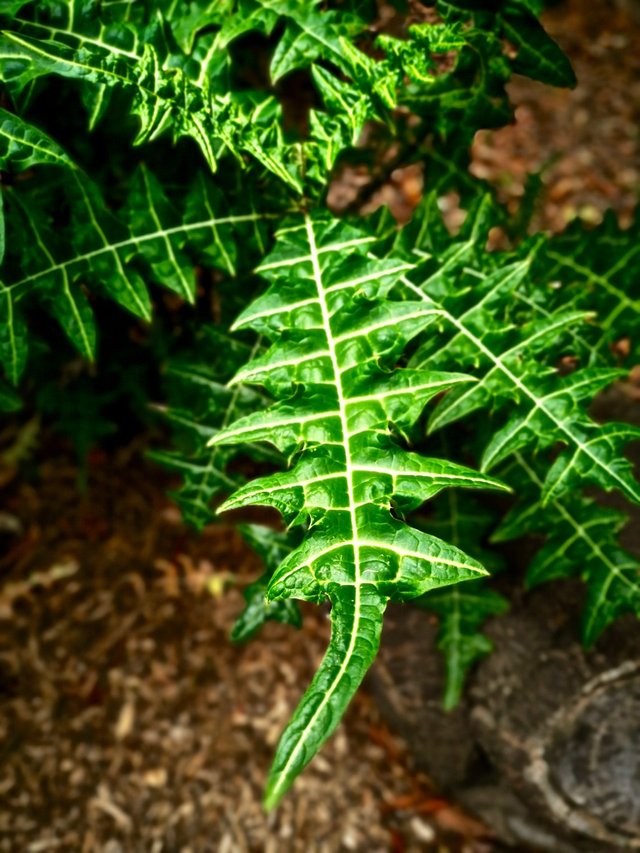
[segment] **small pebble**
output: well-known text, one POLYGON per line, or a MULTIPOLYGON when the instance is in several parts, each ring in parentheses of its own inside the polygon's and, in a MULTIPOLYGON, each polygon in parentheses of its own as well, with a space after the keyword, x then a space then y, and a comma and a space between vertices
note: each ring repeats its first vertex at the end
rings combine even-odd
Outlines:
POLYGON ((428 843, 435 841, 436 835, 432 826, 422 819, 418 817, 413 817, 410 822, 410 828, 417 841, 428 843))

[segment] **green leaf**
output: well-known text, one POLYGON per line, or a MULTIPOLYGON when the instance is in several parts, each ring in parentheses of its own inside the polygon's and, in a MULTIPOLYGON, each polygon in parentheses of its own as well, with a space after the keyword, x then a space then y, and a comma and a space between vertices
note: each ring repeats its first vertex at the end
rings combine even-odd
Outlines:
POLYGON ((28 351, 28 334, 24 316, 13 300, 11 292, 4 287, 0 292, 0 361, 3 365, 7 375, 12 384, 17 385, 25 367, 28 351))
POLYGON ((427 303, 393 301, 388 295, 405 264, 391 258, 379 263, 365 254, 373 237, 334 220, 305 216, 303 223, 294 219, 281 230, 275 249, 259 269, 274 282, 241 316, 235 325, 251 327, 276 341, 265 354, 252 360, 236 376, 237 381, 259 383, 282 400, 269 409, 246 416, 225 428, 212 441, 213 445, 268 440, 290 459, 290 470, 257 479, 238 490, 220 509, 256 504, 276 505, 290 525, 309 521, 308 533, 272 576, 267 592, 271 601, 292 598, 332 602, 333 639, 318 672, 280 741, 267 789, 266 804, 273 807, 333 731, 377 651, 382 614, 387 600, 408 600, 432 589, 484 574, 482 566, 453 546, 411 527, 391 514, 391 507, 413 508, 446 487, 503 488, 498 481, 445 461, 428 459, 406 450, 394 437, 394 429, 401 435, 415 422, 428 400, 467 377, 394 367, 407 344, 439 316, 427 303))
POLYGON ((141 144, 156 137, 171 126, 175 137, 183 135, 192 137, 201 149, 207 163, 213 171, 216 167, 216 155, 213 140, 223 135, 221 117, 224 107, 207 98, 199 88, 192 86, 179 69, 164 70, 152 45, 145 44, 142 55, 135 58, 114 54, 94 44, 90 50, 82 46, 75 49, 54 38, 44 41, 22 34, 5 32, 0 34, 0 61, 4 67, 3 78, 13 89, 22 89, 27 83, 41 75, 56 74, 94 85, 122 89, 132 94, 131 112, 140 119, 140 128, 134 144, 141 144))
POLYGON ((640 292, 638 286, 640 279, 640 216, 636 215, 629 228, 622 228, 613 213, 609 212, 597 228, 589 229, 577 220, 561 234, 553 237, 542 246, 534 262, 533 273, 548 285, 543 292, 547 307, 553 308, 560 301, 571 301, 578 307, 587 306, 596 313, 597 323, 585 337, 588 343, 588 355, 592 362, 608 361, 610 357, 609 349, 623 338, 628 341, 629 361, 633 365, 640 355, 640 292))
POLYGON ((2 192, 0 190, 0 263, 1 265, 4 259, 6 242, 5 228, 4 205, 4 201, 2 192))
POLYGON ((196 38, 203 29, 223 25, 232 11, 234 4, 233 0, 187 0, 177 5, 174 0, 161 0, 155 4, 160 8, 169 25, 181 51, 187 55, 192 53, 196 38))
POLYGON ((74 164, 61 147, 42 131, 4 109, 0 108, 0 168, 17 172, 24 171, 37 164, 53 164, 74 168, 74 164))
MULTIPOLYGON (((244 591, 247 604, 233 637, 247 637, 269 618, 297 624, 296 599, 332 603, 332 635, 325 659, 280 742, 265 799, 273 806, 330 735, 376 653, 386 601, 417 599, 439 614, 447 674, 446 706, 456 703, 468 668, 490 648, 481 623, 505 602, 478 579, 493 559, 482 545, 487 512, 449 500, 446 513, 410 514, 451 487, 506 488, 490 475, 455 463, 449 450, 434 455, 432 433, 448 434, 463 460, 501 471, 522 500, 497 535, 539 529, 549 537, 530 569, 531 581, 580 573, 588 584, 585 636, 589 641, 620 612, 638 612, 638 566, 615 541, 621 518, 580 496, 587 483, 640 499, 624 448, 640 431, 626 424, 598 425, 586 414, 592 397, 622 376, 612 350, 638 356, 638 222, 625 232, 609 218, 591 234, 574 225, 559 237, 526 239, 510 252, 485 251, 494 226, 506 223, 510 240, 518 231, 468 171, 470 145, 479 127, 499 127, 512 119, 506 84, 515 71, 561 86, 575 82, 569 63, 538 22, 541 0, 436 0, 439 24, 409 22, 399 39, 381 31, 378 5, 372 0, 212 0, 116 2, 93 0, 1 2, 0 71, 10 108, 0 111, 0 166, 15 175, 2 193, 7 213, 0 304, 0 358, 11 382, 17 383, 26 362, 31 308, 51 313, 82 357, 94 357, 96 332, 91 305, 99 293, 146 322, 152 317, 152 284, 167 288, 189 304, 203 294, 195 312, 168 298, 145 342, 167 356, 165 416, 173 430, 173 448, 152 455, 184 478, 175 497, 187 520, 202 528, 223 496, 226 509, 261 504, 277 507, 292 530, 285 537, 254 526, 244 532, 265 559, 265 573, 244 591), (398 166, 420 162, 427 194, 411 223, 402 230, 382 214, 361 229, 320 214, 334 170, 352 166, 373 193, 398 166), (445 192, 457 192, 466 221, 452 235, 438 210, 445 192), (256 255, 269 288, 254 301, 256 255), (201 169, 183 139, 194 139, 210 169, 201 169), (275 249, 265 258, 273 218, 281 227, 275 249), (237 306, 239 338, 228 337, 228 318, 237 306), (262 475, 246 483, 245 454, 262 475), (86 111, 90 138, 76 119, 76 103, 86 111), (145 144, 149 167, 128 147, 145 144), (67 110, 64 122, 51 113, 51 102, 67 110), (200 318, 211 315, 216 322, 205 332, 200 318)), ((103 406, 90 387, 64 397, 60 427, 74 432, 83 450, 110 428, 103 406)), ((54 415, 58 386, 51 384, 38 402, 54 415)), ((15 406, 15 395, 0 383, 0 406, 15 406)), ((113 329, 101 329, 105 348, 113 344, 113 329)))
POLYGON ((564 87, 574 87, 577 82, 575 74, 568 58, 556 43, 547 34, 535 15, 528 11, 525 4, 519 0, 510 0, 505 5, 505 10, 502 16, 502 29, 504 36, 516 49, 516 55, 512 62, 514 71, 553 86, 564 87))
MULTIPOLYGON (((416 601, 418 605, 437 614, 439 620, 438 647, 444 655, 446 680, 443 704, 446 711, 453 708, 460 702, 467 673, 477 661, 492 651, 491 641, 480 631, 488 617, 504 613, 508 607, 507 600, 489 587, 486 579, 480 579, 460 586, 456 585, 437 590, 416 601)), ((429 531, 467 550, 487 568, 502 567, 495 554, 484 547, 483 541, 489 529, 495 525, 497 514, 476 501, 451 490, 440 501, 436 501, 436 516, 428 518, 426 526, 429 531)))
POLYGON ((549 534, 548 542, 531 564, 530 582, 581 574, 588 586, 584 628, 585 642, 592 643, 602 629, 622 612, 638 612, 638 563, 615 540, 622 518, 579 495, 585 484, 592 483, 604 489, 616 489, 637 503, 640 491, 629 461, 624 456, 625 444, 640 437, 638 428, 629 424, 597 424, 586 415, 586 406, 599 391, 625 375, 624 371, 600 366, 604 350, 594 351, 592 341, 602 341, 600 328, 590 321, 582 324, 576 310, 592 309, 597 300, 616 316, 625 315, 633 323, 632 280, 622 278, 627 261, 633 276, 633 229, 628 234, 629 244, 611 219, 593 233, 573 226, 565 236, 525 243, 518 251, 519 258, 481 251, 491 222, 490 208, 482 204, 470 210, 459 236, 451 238, 442 228, 435 204, 428 198, 416 221, 395 243, 406 255, 423 261, 403 278, 409 299, 421 292, 429 305, 447 311, 444 342, 424 340, 412 359, 415 366, 445 369, 452 365, 468 369, 478 381, 451 389, 431 414, 430 426, 442 428, 483 409, 483 422, 478 421, 478 444, 484 447, 483 468, 493 468, 505 460, 514 460, 502 475, 521 499, 495 536, 495 541, 537 531, 549 534), (592 365, 561 375, 556 366, 563 356, 572 354, 592 365), (593 272, 582 259, 577 268, 573 256, 579 251, 592 258, 593 272), (422 277, 422 287, 412 284, 422 277))
POLYGON ((220 380, 228 379, 245 359, 259 350, 261 343, 259 338, 252 347, 230 337, 214 326, 203 331, 192 355, 177 357, 170 362, 165 375, 169 405, 159 409, 172 428, 176 450, 156 450, 147 454, 152 460, 182 475, 183 485, 171 496, 176 500, 186 522, 200 530, 215 518, 213 503, 216 497, 234 490, 243 481, 239 475, 226 473, 227 465, 240 454, 248 454, 258 461, 277 465, 280 461, 278 455, 253 446, 229 447, 224 446, 206 447, 206 442, 238 416, 266 405, 264 398, 254 390, 239 385, 233 388, 222 385, 220 380))
POLYGON ((440 370, 462 367, 479 380, 471 386, 455 388, 441 400, 428 421, 431 432, 484 408, 503 411, 503 419, 486 444, 482 458, 482 468, 487 471, 520 449, 551 450, 558 442, 564 449, 549 469, 545 489, 545 500, 591 483, 607 490, 617 489, 634 502, 640 502, 640 488, 622 454, 625 444, 639 437, 640 430, 627 424, 598 426, 587 414, 585 403, 625 373, 614 369, 585 367, 563 377, 556 368, 577 325, 592 319, 592 315, 559 306, 541 319, 537 310, 531 311, 528 301, 530 266, 540 249, 536 244, 528 244, 529 254, 513 263, 496 263, 500 258, 469 255, 467 235, 487 226, 482 204, 471 211, 454 249, 450 245, 443 252, 429 239, 412 247, 412 257, 426 256, 423 263, 402 278, 409 299, 420 295, 431 311, 438 313, 449 330, 440 338, 425 339, 410 361, 413 367, 440 370))
MULTIPOLYGON (((40 283, 39 295, 42 302, 56 318, 73 345, 87 360, 93 360, 95 353, 95 343, 96 333, 92 314, 83 291, 72 279, 66 269, 62 268, 57 276, 45 276, 40 283)), ((55 242, 51 224, 42 216, 42 212, 32 205, 24 198, 14 192, 12 199, 15 208, 20 212, 27 244, 31 250, 24 255, 24 271, 31 274, 40 268, 53 269, 57 264, 50 248, 55 242)), ((7 288, 7 303, 13 299, 13 295, 7 288)), ((9 374, 14 377, 20 376, 13 369, 9 374)), ((15 319, 8 318, 6 322, 15 323, 15 319)))
POLYGON ((371 584, 346 586, 332 601, 332 628, 331 639, 322 663, 281 738, 267 783, 264 802, 267 809, 275 807, 294 779, 305 767, 322 746, 341 718, 351 698, 375 658, 378 649, 386 598, 371 584))
POLYGON ((545 31, 537 17, 540 13, 540 4, 524 0, 502 0, 498 4, 492 0, 480 0, 472 2, 468 0, 438 0, 438 9, 446 20, 461 21, 471 19, 478 28, 495 34, 515 51, 515 55, 510 61, 515 72, 554 86, 574 86, 576 82, 575 74, 567 57, 545 31))
POLYGON ((503 614, 508 608, 508 603, 505 598, 487 586, 484 582, 475 581, 460 587, 454 586, 444 591, 435 592, 425 600, 425 606, 439 616, 440 624, 438 639, 438 647, 444 655, 446 670, 446 687, 443 699, 444 710, 451 710, 459 704, 462 694, 467 673, 476 662, 489 654, 493 649, 493 643, 479 630, 489 617, 503 614))
POLYGON ((276 601, 268 600, 266 594, 271 576, 292 548, 291 537, 259 525, 241 525, 240 531, 247 542, 259 555, 265 566, 265 571, 259 579, 248 585, 244 591, 245 608, 234 624, 230 638, 235 642, 243 642, 254 636, 267 621, 275 621, 299 628, 302 623, 300 611, 297 605, 292 600, 276 601))
POLYGON ((502 542, 533 533, 541 533, 547 540, 533 558, 527 573, 527 584, 532 587, 544 582, 565 577, 581 577, 587 586, 583 623, 583 639, 588 646, 592 645, 604 629, 623 613, 631 612, 640 617, 640 561, 621 547, 616 537, 628 519, 622 512, 601 506, 592 499, 582 497, 575 493, 542 502, 539 496, 544 482, 533 464, 518 453, 513 464, 504 475, 517 489, 520 500, 492 536, 492 542, 502 542))
POLYGON ((191 303, 195 297, 195 264, 199 263, 231 273, 239 267, 235 242, 251 234, 258 240, 264 240, 264 226, 271 215, 252 210, 237 214, 229 213, 224 197, 203 174, 198 176, 184 199, 185 211, 178 211, 170 203, 160 183, 149 169, 141 167, 133 177, 128 198, 118 212, 110 211, 97 185, 77 169, 70 170, 64 184, 65 202, 70 208, 69 228, 53 227, 52 220, 59 215, 60 201, 57 181, 25 182, 6 191, 8 239, 0 312, 9 326, 0 337, 0 358, 12 382, 16 382, 23 371, 27 352, 27 338, 23 317, 24 307, 37 302, 57 318, 74 347, 88 359, 95 357, 95 327, 85 287, 101 292, 141 318, 151 319, 151 301, 146 281, 168 287, 191 303))
POLYGON ((148 169, 141 167, 133 181, 126 208, 129 229, 134 237, 138 234, 145 236, 155 232, 158 236, 155 240, 142 239, 134 247, 147 262, 152 272, 154 279, 184 298, 188 302, 193 302, 195 298, 195 277, 192 266, 182 250, 182 245, 185 241, 184 231, 180 228, 180 218, 164 195, 161 185, 148 169))
POLYGON ((518 74, 522 74, 553 86, 564 86, 573 87, 577 84, 576 76, 567 57, 554 41, 547 34, 535 15, 527 10, 525 4, 516 0, 510 0, 506 5, 502 20, 502 30, 504 35, 515 48, 517 52, 513 62, 513 70, 518 74))
MULTIPOLYGON (((314 9, 318 4, 316 0, 309 2, 295 4, 295 15, 290 19, 273 55, 270 70, 274 83, 291 71, 306 67, 320 57, 333 62, 341 69, 350 71, 343 42, 347 37, 352 38, 363 25, 363 22, 349 21, 344 14, 325 11, 321 12, 314 9), (301 14, 301 6, 305 7, 305 15, 301 14)), ((271 7, 284 7, 284 3, 270 2, 271 7)), ((362 54, 362 64, 366 63, 366 57, 362 54)), ((290 9, 293 4, 287 4, 290 9)))

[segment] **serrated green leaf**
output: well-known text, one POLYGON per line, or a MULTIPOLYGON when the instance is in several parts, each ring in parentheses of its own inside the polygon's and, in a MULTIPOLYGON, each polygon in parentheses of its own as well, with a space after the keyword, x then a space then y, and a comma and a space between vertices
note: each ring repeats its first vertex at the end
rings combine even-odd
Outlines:
MULTIPOLYGON (((507 600, 488 586, 487 578, 467 583, 460 587, 456 585, 435 591, 416 601, 418 605, 437 614, 439 619, 438 646, 445 659, 445 689, 443 699, 444 708, 449 711, 459 703, 467 674, 473 665, 492 650, 491 641, 480 631, 488 617, 503 614, 509 606, 507 600)), ((487 533, 496 523, 496 514, 476 501, 451 489, 441 501, 436 501, 436 515, 425 520, 425 525, 428 530, 468 551, 488 568, 501 567, 498 557, 485 547, 483 541, 487 533)))
POLYGON ((13 300, 11 292, 5 288, 0 290, 0 358, 9 379, 13 385, 17 385, 25 367, 28 351, 28 334, 24 316, 13 300))
MULTIPOLYGON (((432 431, 483 408, 503 409, 506 418, 490 437, 482 457, 482 470, 488 470, 522 448, 547 449, 558 443, 565 447, 549 470, 545 494, 557 497, 589 482, 608 490, 618 489, 631 500, 640 502, 640 488, 622 454, 625 444, 637 438, 639 430, 628 425, 598 425, 587 416, 585 403, 625 373, 612 369, 587 367, 562 377, 550 355, 555 352, 556 363, 566 353, 560 347, 579 322, 592 320, 592 315, 561 308, 544 314, 544 320, 535 315, 531 322, 521 322, 522 305, 527 305, 529 269, 540 251, 537 244, 528 244, 531 255, 496 269, 496 258, 469 257, 464 233, 460 241, 459 256, 450 246, 442 257, 455 259, 443 272, 438 262, 439 247, 426 240, 426 250, 414 245, 412 255, 426 254, 424 265, 402 277, 409 300, 420 294, 425 302, 452 330, 441 339, 427 338, 412 357, 413 367, 449 370, 454 364, 477 376, 477 383, 452 390, 430 416, 429 427, 432 431)), ((480 206, 472 213, 485 219, 480 206)))
MULTIPOLYGON (((71 278, 66 269, 61 269, 59 276, 47 276, 41 281, 39 295, 42 302, 56 318, 70 341, 86 359, 93 360, 95 353, 95 327, 91 310, 81 289, 71 278)), ((49 246, 55 243, 51 223, 47 222, 38 209, 34 207, 25 199, 14 193, 13 198, 14 205, 19 209, 23 225, 27 233, 26 238, 31 250, 25 257, 24 272, 31 272, 39 268, 51 269, 57 264, 49 246)), ((9 299, 12 295, 10 291, 6 291, 9 299)))
POLYGON ((466 675, 473 665, 493 650, 493 645, 487 636, 479 631, 489 617, 503 614, 508 609, 508 603, 504 597, 484 584, 474 581, 459 588, 457 585, 448 590, 435 592, 425 600, 425 606, 437 614, 440 620, 440 628, 438 638, 438 647, 444 656, 446 669, 446 687, 443 699, 444 710, 451 710, 458 705, 462 696, 466 675))
POLYGON ((509 0, 502 15, 502 29, 505 37, 515 48, 517 52, 513 60, 513 68, 516 73, 520 73, 547 84, 560 87, 574 87, 577 82, 573 69, 566 55, 546 32, 536 16, 529 11, 521 0, 509 0))
POLYGON ((213 503, 216 497, 234 490, 243 481, 240 476, 227 474, 226 469, 232 459, 240 453, 246 453, 259 460, 277 464, 279 460, 276 454, 269 455, 254 447, 243 446, 239 448, 223 446, 207 448, 206 443, 233 419, 266 403, 256 391, 240 386, 233 388, 220 384, 220 379, 228 378, 249 354, 260 349, 260 340, 250 347, 233 340, 214 327, 198 343, 197 352, 198 362, 185 359, 171 361, 166 372, 166 381, 169 407, 159 409, 172 428, 177 451, 156 450, 149 453, 149 458, 181 475, 184 481, 179 490, 171 494, 181 509, 185 521, 199 530, 215 518, 213 503))
POLYGON ((81 46, 75 49, 54 37, 45 41, 26 35, 6 31, 0 34, 0 67, 4 68, 2 79, 13 89, 19 91, 40 75, 55 74, 97 86, 123 89, 133 94, 131 112, 140 119, 140 128, 134 144, 141 144, 156 137, 171 126, 175 137, 185 135, 194 138, 212 171, 216 169, 216 156, 213 140, 223 136, 221 121, 225 106, 205 97, 200 89, 192 85, 178 69, 167 71, 161 67, 158 55, 150 44, 145 44, 141 56, 133 58, 122 54, 115 54, 95 44, 90 51, 81 46))
POLYGON ((135 244, 135 249, 145 258, 153 273, 154 279, 183 297, 188 302, 193 302, 195 298, 195 276, 188 258, 183 254, 182 245, 185 241, 184 232, 180 229, 179 217, 165 197, 160 184, 148 169, 142 167, 134 178, 127 203, 126 210, 129 228, 134 238, 139 233, 145 235, 156 232, 159 236, 157 240, 141 240, 135 244))
POLYGON ((93 358, 95 347, 95 327, 83 287, 100 291, 134 314, 148 320, 151 315, 151 300, 145 279, 172 289, 188 301, 195 299, 195 263, 216 267, 230 273, 238 268, 236 240, 244 237, 246 228, 259 239, 265 239, 259 232, 270 215, 252 211, 235 215, 229 212, 222 194, 211 187, 206 177, 199 174, 185 200, 186 212, 175 211, 156 177, 144 167, 134 176, 129 197, 117 213, 110 211, 97 185, 76 169, 69 171, 64 187, 70 209, 69 229, 53 228, 50 220, 57 215, 57 185, 52 181, 50 205, 45 205, 50 186, 45 180, 33 188, 30 182, 7 191, 7 224, 10 236, 4 274, 4 317, 16 327, 7 330, 0 344, 0 358, 13 382, 18 380, 26 359, 26 335, 22 321, 22 303, 38 302, 58 319, 72 343, 87 358, 93 358))
MULTIPOLYGON (((259 268, 275 282, 263 297, 243 314, 240 324, 254 326, 276 341, 265 355, 251 361, 237 376, 243 381, 258 382, 283 399, 266 411, 252 414, 226 427, 212 441, 216 444, 263 440, 278 446, 292 462, 291 470, 258 479, 239 490, 221 508, 270 503, 278 507, 292 526, 308 519, 311 525, 301 545, 292 551, 271 578, 267 595, 273 600, 300 598, 318 602, 328 597, 332 602, 333 635, 326 657, 280 742, 266 794, 267 805, 273 807, 333 730, 377 651, 382 613, 388 599, 407 600, 434 588, 483 574, 483 568, 458 549, 391 516, 390 507, 415 506, 451 484, 479 488, 502 488, 498 481, 484 479, 471 470, 407 452, 393 437, 389 424, 405 429, 428 401, 446 386, 441 374, 393 369, 407 344, 438 317, 427 304, 392 301, 388 296, 403 265, 390 260, 383 264, 362 255, 372 238, 334 220, 305 216, 304 221, 294 220, 282 230, 274 251, 259 268), (390 376, 400 377, 401 392, 389 388, 390 376), (408 391, 414 396, 409 407, 401 405, 408 391)), ((453 375, 449 385, 465 378, 453 375)))
POLYGON ((267 599, 267 589, 273 573, 293 547, 290 534, 283 534, 259 525, 241 525, 240 530, 243 537, 259 555, 265 566, 265 571, 260 578, 246 587, 243 594, 246 602, 245 608, 234 624, 231 633, 231 639, 235 642, 243 642, 254 636, 267 621, 275 621, 299 628, 302 623, 300 611, 297 605, 292 600, 272 601, 267 599))
POLYGON ((2 192, 0 192, 0 265, 3 262, 5 253, 6 241, 5 219, 4 214, 4 201, 2 192))
POLYGON ((507 0, 497 3, 492 0, 480 0, 473 2, 466 0, 438 0, 438 7, 445 20, 460 21, 472 19, 476 26, 493 33, 510 45, 515 54, 511 61, 514 71, 545 83, 557 86, 573 86, 576 82, 575 75, 569 61, 563 52, 544 30, 537 17, 541 13, 540 4, 526 0, 507 0))
MULTIPOLYGON (((54 315, 77 350, 89 359, 95 350, 94 293, 101 293, 148 321, 154 283, 194 301, 197 275, 203 298, 195 314, 167 299, 160 316, 171 332, 150 330, 148 344, 170 352, 164 413, 174 432, 176 448, 153 455, 184 477, 176 498, 188 520, 200 527, 211 520, 213 504, 225 493, 227 509, 258 503, 276 506, 300 538, 283 541, 272 532, 252 530, 253 544, 268 551, 267 572, 246 590, 247 608, 234 633, 247 636, 269 617, 296 622, 295 598, 332 602, 333 633, 325 660, 280 743, 266 798, 273 805, 330 734, 375 655, 386 601, 421 597, 442 617, 440 641, 448 666, 448 705, 459 696, 465 671, 490 647, 480 631, 483 618, 505 604, 483 585, 455 586, 482 573, 481 510, 463 533, 458 513, 407 522, 406 515, 450 487, 501 488, 497 479, 435 455, 423 424, 453 436, 463 461, 482 458, 484 467, 531 463, 537 479, 514 475, 510 482, 526 498, 520 519, 533 530, 542 518, 551 535, 531 573, 538 578, 582 571, 588 584, 587 640, 622 611, 637 611, 637 564, 615 544, 618 517, 583 501, 579 491, 588 483, 640 498, 624 449, 640 432, 629 425, 598 425, 585 414, 592 396, 619 377, 610 348, 629 335, 630 360, 637 355, 637 222, 627 234, 607 220, 590 235, 575 225, 560 237, 527 239, 511 252, 486 252, 492 227, 506 222, 509 239, 518 238, 514 222, 487 197, 485 185, 468 172, 470 145, 479 128, 503 126, 512 116, 506 85, 514 71, 561 86, 573 84, 571 66, 537 21, 540 0, 436 0, 440 23, 412 23, 398 39, 384 32, 375 2, 302 0, 140 0, 137 4, 91 0, 44 0, 1 4, 0 73, 16 114, 0 110, 0 158, 7 171, 25 173, 6 187, 7 235, 0 300, 0 358, 14 383, 26 364, 28 310, 34 304, 54 315), (354 210, 400 167, 420 162, 427 195, 408 228, 377 216, 383 237, 320 214, 334 170, 351 166, 366 183, 345 206, 354 210), (259 196, 261 209, 308 212, 285 222, 274 250, 259 267, 271 286, 252 303, 254 279, 244 275, 269 243, 269 228, 251 200, 259 196), (456 192, 467 218, 453 235, 437 209, 448 191, 456 192), (231 306, 238 306, 237 329, 250 329, 273 343, 269 349, 245 331, 238 350, 225 337, 231 306), (193 138, 216 175, 214 184, 192 159, 185 138, 193 138), (263 476, 245 484, 240 454, 258 463, 263 476), (200 317, 213 315, 215 346, 207 347, 200 317), (75 120, 78 102, 86 109, 91 138, 75 120), (50 112, 53 98, 70 112, 66 124, 50 112), (128 147, 144 144, 151 171, 128 147), (64 155, 66 144, 92 179, 64 155), (552 537, 554 522, 562 529, 566 548, 552 537), (195 345, 188 355, 173 351, 186 340, 195 345), (55 126, 63 144, 45 135, 55 126)), ((84 446, 109 425, 89 392, 77 412, 70 401, 60 422, 79 423, 79 442, 84 446)))
POLYGON ((361 682, 377 653, 386 598, 378 593, 372 583, 360 586, 348 586, 332 602, 332 630, 330 643, 322 663, 281 738, 267 784, 264 802, 267 809, 273 808, 279 801, 292 781, 305 767, 321 747, 337 724, 357 687, 361 682))
POLYGON ((640 561, 617 543, 617 536, 627 520, 624 513, 598 505, 595 501, 573 493, 558 499, 552 497, 544 502, 539 499, 544 481, 535 466, 520 454, 516 454, 515 463, 506 473, 507 478, 517 489, 520 500, 492 536, 492 541, 499 542, 538 532, 546 537, 545 543, 535 555, 527 571, 527 584, 532 587, 544 582, 565 577, 580 577, 588 587, 583 619, 583 639, 588 646, 592 645, 603 630, 621 614, 631 612, 640 617, 640 561))
POLYGON ((61 147, 42 131, 4 109, 0 108, 0 168, 16 172, 24 171, 34 165, 39 164, 53 164, 74 168, 74 164, 61 147))
MULTIPOLYGON (((291 71, 306 67, 320 57, 333 62, 340 68, 349 70, 349 64, 346 60, 346 52, 342 39, 356 35, 358 25, 363 25, 355 19, 350 22, 345 16, 334 12, 316 11, 318 3, 314 1, 301 4, 295 6, 295 16, 291 17, 273 55, 270 68, 272 80, 276 82, 291 71), (305 5, 305 15, 301 14, 301 7, 305 5)), ((364 66, 367 58, 363 55, 361 61, 364 66)), ((272 3, 272 7, 284 4, 272 3)))
POLYGON ((630 362, 634 364, 640 353, 640 291, 638 285, 640 278, 640 217, 636 216, 628 228, 622 228, 613 213, 609 212, 596 229, 585 228, 579 221, 574 222, 562 234, 553 237, 541 247, 534 262, 533 272, 547 284, 544 296, 547 307, 553 308, 560 302, 572 301, 578 307, 587 306, 596 313, 597 323, 586 337, 589 358, 596 363, 610 359, 608 349, 624 337, 628 342, 630 362))

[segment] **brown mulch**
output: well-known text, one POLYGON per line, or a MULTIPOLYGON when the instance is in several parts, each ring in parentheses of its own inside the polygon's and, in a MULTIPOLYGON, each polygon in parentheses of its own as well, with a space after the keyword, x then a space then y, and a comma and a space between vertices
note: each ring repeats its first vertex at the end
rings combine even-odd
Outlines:
POLYGON ((239 647, 228 642, 229 631, 242 606, 241 587, 260 572, 259 562, 231 527, 213 524, 200 538, 187 530, 166 496, 167 480, 127 451, 115 456, 93 455, 87 494, 77 496, 77 469, 62 455, 39 459, 37 481, 12 481, 4 488, 0 526, 5 548, 0 564, 4 577, 0 599, 1 652, 0 743, 0 851, 159 851, 409 851, 432 849, 436 839, 456 836, 458 851, 468 835, 467 851, 488 849, 472 839, 484 830, 434 794, 426 780, 408 771, 404 745, 388 732, 366 692, 359 695, 341 728, 273 815, 263 813, 260 796, 277 737, 321 657, 328 637, 328 618, 319 608, 308 608, 301 634, 290 628, 269 624, 258 639, 239 647))

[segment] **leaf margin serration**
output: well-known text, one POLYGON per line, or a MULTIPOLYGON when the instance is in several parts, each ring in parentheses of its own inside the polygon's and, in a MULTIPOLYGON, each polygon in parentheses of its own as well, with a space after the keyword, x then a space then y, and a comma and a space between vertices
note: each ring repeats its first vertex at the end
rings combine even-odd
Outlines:
MULTIPOLYGON (((382 263, 376 295, 375 275, 361 275, 346 284, 340 280, 340 266, 328 271, 339 280, 324 281, 326 273, 320 261, 328 249, 315 235, 316 221, 305 213, 304 228, 308 249, 299 257, 278 256, 279 242, 276 241, 275 260, 266 259, 259 269, 276 275, 301 263, 309 264, 314 291, 295 301, 291 316, 314 303, 316 314, 305 317, 312 334, 299 342, 279 315, 287 315, 288 307, 276 299, 276 310, 267 315, 264 308, 256 313, 260 334, 265 334, 264 316, 283 325, 271 330, 276 342, 260 361, 240 371, 236 381, 262 383, 284 402, 274 404, 273 409, 248 416, 213 437, 210 444, 249 440, 270 440, 294 462, 294 469, 247 484, 219 509, 270 502, 264 498, 273 485, 284 478, 283 493, 296 488, 305 464, 320 471, 314 482, 319 495, 278 507, 291 525, 308 519, 310 523, 303 543, 289 555, 272 577, 266 594, 273 599, 296 597, 319 602, 328 596, 332 602, 332 636, 327 653, 288 727, 284 730, 267 785, 265 803, 271 809, 334 729, 377 651, 381 618, 388 599, 405 600, 425 593, 428 589, 485 574, 476 560, 391 516, 391 501, 404 495, 409 505, 417 505, 448 485, 506 488, 497 480, 438 459, 450 471, 423 484, 406 483, 399 492, 397 483, 408 479, 412 472, 375 466, 380 457, 388 459, 394 452, 388 426, 381 427, 388 413, 375 393, 374 374, 381 371, 385 347, 395 353, 438 316, 426 306, 385 299, 401 269, 396 263, 389 274, 382 263), (319 385, 335 385, 336 397, 327 417, 321 408, 295 419, 300 398, 287 401, 296 383, 313 399, 314 369, 319 385), (338 424, 343 464, 323 454, 323 444, 332 443, 326 431, 330 419, 338 424), (374 390, 366 394, 352 394, 368 359, 374 363, 369 380, 374 390), (390 478, 377 496, 367 496, 368 478, 390 478), (325 489, 331 477, 344 481, 344 492, 333 495, 325 489), (350 423, 369 417, 374 425, 364 426, 362 442, 358 442, 359 432, 350 423), (369 337, 381 334, 383 342, 379 354, 372 344, 368 358, 369 337), (340 532, 339 511, 349 518, 347 535, 340 532), (305 434, 309 423, 317 421, 319 433, 305 434), (313 337, 314 322, 321 321, 323 334, 313 337), (339 307, 331 309, 328 298, 333 293, 339 307), (349 332, 349 320, 363 312, 349 332), (371 454, 370 467, 358 460, 371 454), (311 340, 311 355, 302 355, 311 340)), ((443 374, 433 383, 437 390, 416 400, 401 414, 397 404, 387 403, 409 422, 417 417, 430 397, 444 389, 443 374)), ((333 252, 345 253, 357 246, 369 245, 370 237, 343 239, 333 243, 333 252)), ((397 454, 408 461, 409 470, 420 458, 428 469, 429 459, 405 452, 396 442, 397 454)), ((401 368, 381 376, 383 381, 402 374, 401 368)), ((450 385, 467 378, 450 373, 450 385)), ((278 294, 286 290, 286 282, 277 283, 278 294)), ((297 227, 290 225, 280 232, 285 236, 297 227)), ((263 307, 275 285, 261 298, 263 307)), ((376 270, 369 254, 364 262, 376 270)), ((300 339, 303 322, 296 327, 300 339)), ((296 294, 296 282, 288 288, 296 294)))

